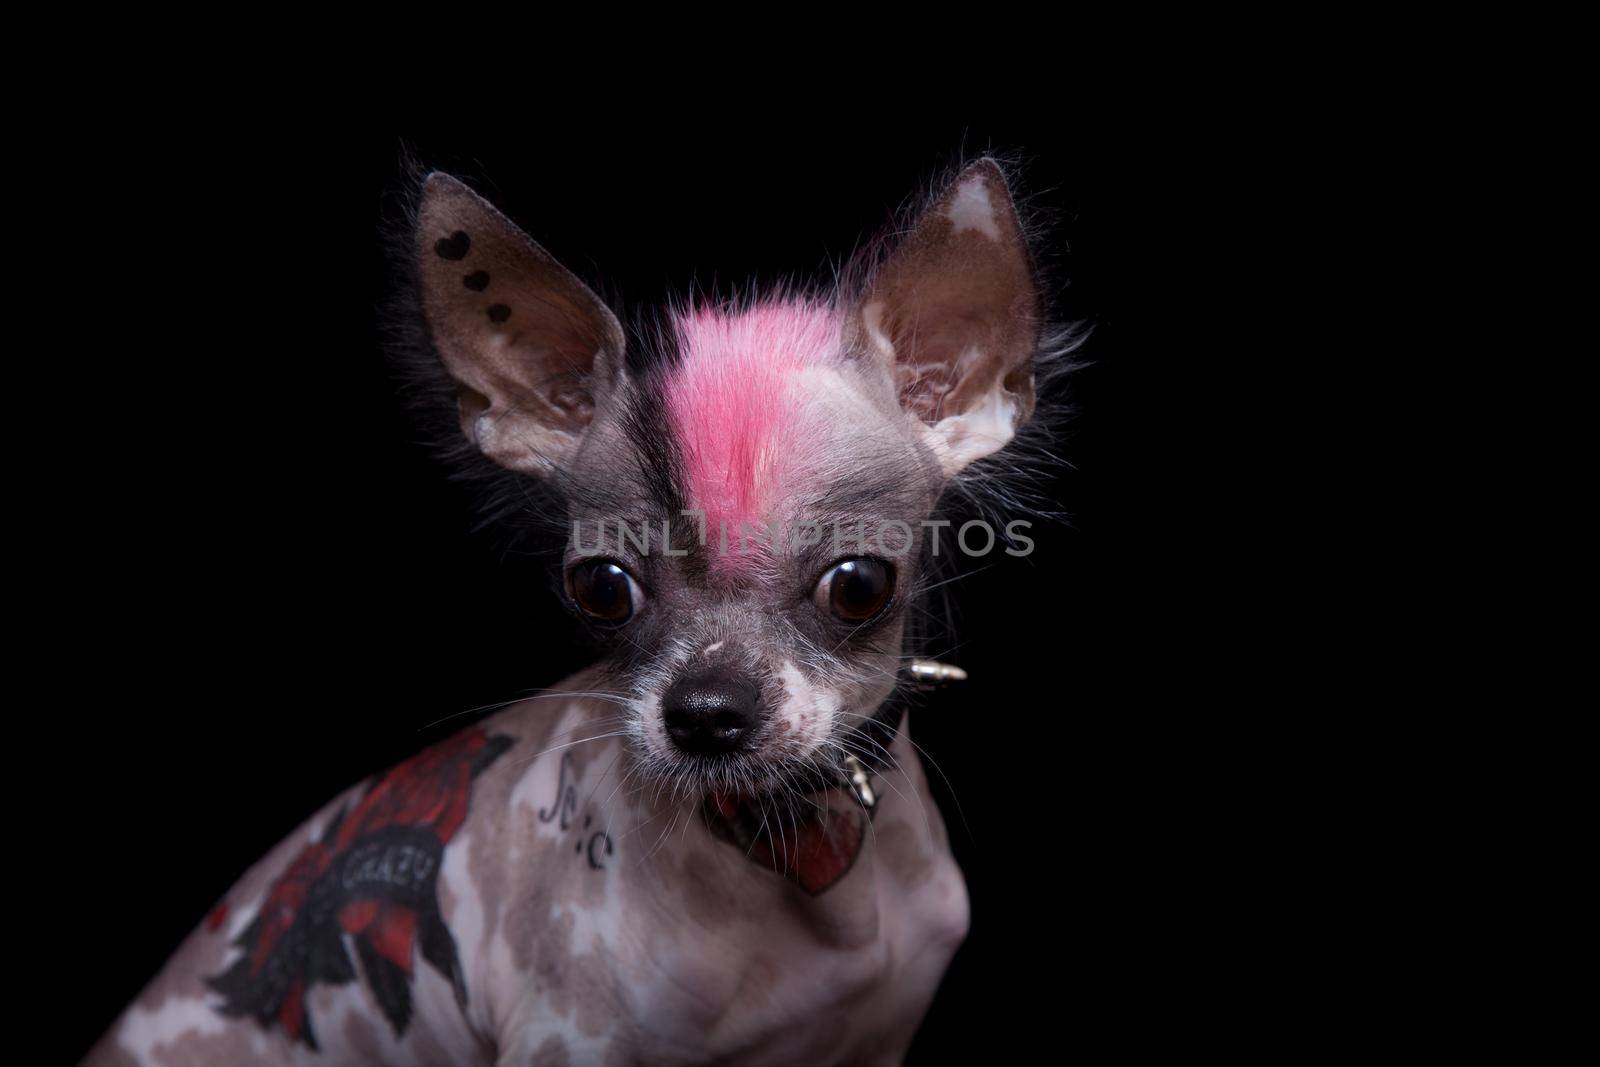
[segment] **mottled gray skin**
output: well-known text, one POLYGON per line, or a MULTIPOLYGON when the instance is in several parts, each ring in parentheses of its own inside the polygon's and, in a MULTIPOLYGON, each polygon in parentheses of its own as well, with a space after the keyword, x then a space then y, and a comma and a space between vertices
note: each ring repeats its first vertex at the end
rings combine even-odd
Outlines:
MULTIPOLYGON (((625 780, 630 759, 613 732, 617 707, 610 702, 558 693, 514 706, 484 724, 517 743, 475 781, 469 819, 447 848, 439 882, 442 910, 463 958, 470 996, 464 1016, 439 974, 419 966, 413 988, 418 1012, 399 1041, 362 983, 316 988, 309 1002, 322 1050, 292 1044, 280 1031, 218 1014, 202 980, 232 960, 231 937, 252 914, 271 881, 326 821, 333 804, 288 838, 228 894, 232 920, 214 932, 202 924, 87 1059, 90 1065, 444 1064, 895 1063, 901 1058, 969 921, 965 884, 948 850, 943 824, 906 737, 893 746, 898 767, 878 777, 882 799, 861 855, 842 880, 816 898, 710 833, 691 799, 668 804, 645 782, 625 780), (555 807, 564 754, 577 801, 564 831, 555 807)), ((562 689, 592 693, 593 676, 578 676, 562 689)))

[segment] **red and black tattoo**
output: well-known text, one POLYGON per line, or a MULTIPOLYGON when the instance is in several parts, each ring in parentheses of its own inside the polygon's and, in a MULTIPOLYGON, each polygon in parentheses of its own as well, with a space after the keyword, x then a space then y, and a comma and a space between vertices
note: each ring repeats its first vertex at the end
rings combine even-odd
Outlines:
POLYGON ((398 1036, 403 1035, 412 1013, 411 988, 417 953, 451 982, 459 1005, 465 1009, 467 992, 455 942, 439 911, 436 882, 444 850, 467 816, 472 780, 511 746, 514 739, 471 728, 376 777, 356 804, 340 811, 316 841, 307 844, 272 885, 260 911, 234 942, 245 954, 227 970, 206 980, 225 999, 218 1009, 226 1015, 255 1017, 263 1026, 280 1025, 291 1039, 318 1048, 305 1000, 316 983, 347 984, 357 976, 343 939, 349 935, 367 985, 398 1036))

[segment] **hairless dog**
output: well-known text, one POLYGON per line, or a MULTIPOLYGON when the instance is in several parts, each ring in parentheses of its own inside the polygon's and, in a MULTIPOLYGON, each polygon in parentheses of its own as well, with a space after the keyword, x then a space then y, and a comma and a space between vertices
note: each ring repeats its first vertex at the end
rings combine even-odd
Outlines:
POLYGON ((335 798, 238 881, 89 1055, 90 1065, 754 1063, 899 1063, 968 927, 968 895, 909 733, 906 692, 964 675, 911 654, 917 597, 930 586, 931 557, 959 550, 940 502, 1000 485, 1045 375, 1063 365, 1073 336, 1046 329, 1027 238, 1000 165, 984 157, 956 173, 828 285, 682 303, 630 332, 587 286, 461 181, 436 171, 421 183, 406 245, 423 351, 453 406, 461 450, 489 463, 505 511, 562 532, 562 598, 603 652, 595 667, 486 719, 335 798))

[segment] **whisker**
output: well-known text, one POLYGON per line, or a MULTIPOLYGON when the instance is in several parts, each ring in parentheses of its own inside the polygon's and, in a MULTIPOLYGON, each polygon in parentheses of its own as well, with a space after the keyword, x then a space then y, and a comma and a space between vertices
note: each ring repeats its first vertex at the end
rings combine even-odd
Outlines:
POLYGON ((522 766, 530 764, 545 755, 584 743, 612 738, 625 736, 623 732, 613 731, 579 739, 546 748, 531 756, 514 761, 508 762, 507 766, 522 766))
POLYGON ((453 719, 486 711, 498 710, 529 700, 553 699, 564 697, 610 700, 625 705, 627 700, 620 695, 602 691, 581 691, 550 689, 533 689, 520 696, 453 713, 432 721, 417 728, 419 732, 449 721, 453 719))

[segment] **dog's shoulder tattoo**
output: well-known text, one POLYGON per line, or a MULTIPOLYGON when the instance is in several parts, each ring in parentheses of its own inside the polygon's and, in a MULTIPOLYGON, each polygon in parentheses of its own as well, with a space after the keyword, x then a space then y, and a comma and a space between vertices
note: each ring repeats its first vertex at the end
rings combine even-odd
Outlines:
POLYGON ((217 1009, 225 1015, 254 1017, 263 1027, 279 1027, 293 1041, 319 1048, 306 998, 316 984, 344 985, 357 979, 357 967, 346 948, 345 939, 354 947, 361 976, 397 1036, 403 1036, 412 1015, 411 989, 419 957, 450 981, 458 1004, 465 1009, 468 993, 454 938, 441 915, 436 884, 444 850, 467 817, 473 779, 513 745, 513 738, 473 727, 374 777, 357 800, 341 808, 316 839, 307 843, 271 885, 259 911, 233 942, 243 953, 230 967, 206 981, 223 999, 217 1009))

